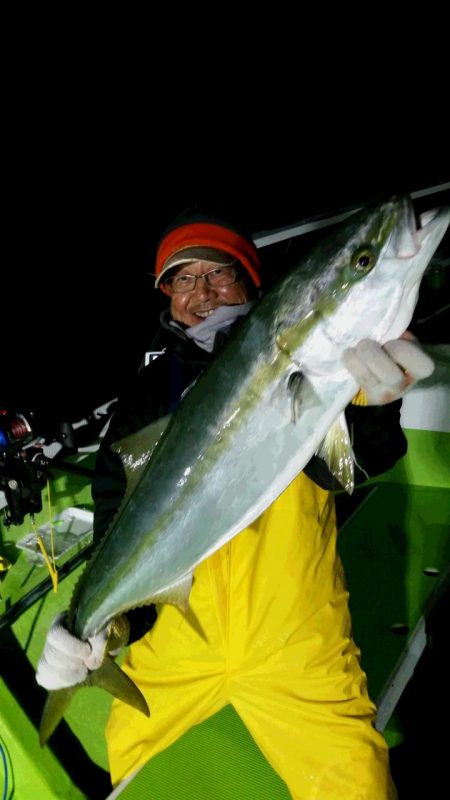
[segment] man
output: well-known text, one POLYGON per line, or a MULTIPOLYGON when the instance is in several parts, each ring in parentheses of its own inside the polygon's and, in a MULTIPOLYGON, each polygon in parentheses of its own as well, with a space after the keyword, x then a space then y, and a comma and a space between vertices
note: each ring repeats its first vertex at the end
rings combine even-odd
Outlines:
MULTIPOLYGON (((188 730, 226 705, 231 702, 271 764, 284 780, 294 798, 387 800, 396 796, 389 775, 386 743, 373 726, 375 709, 367 694, 365 675, 359 666, 359 651, 352 640, 347 591, 336 547, 334 500, 329 490, 337 486, 324 463, 316 456, 280 497, 251 525, 197 567, 189 603, 204 632, 203 639, 174 606, 164 605, 157 614, 153 606, 128 612, 131 646, 125 668, 147 699, 152 711, 151 719, 115 700, 106 732, 113 784, 119 782, 188 730)), ((98 454, 93 490, 95 505, 94 536, 101 540, 118 508, 126 486, 121 463, 110 445, 175 409, 180 400, 254 302, 260 286, 260 257, 250 238, 223 221, 199 213, 178 218, 163 235, 156 254, 156 285, 170 298, 170 308, 163 313, 153 349, 162 353, 138 374, 135 382, 120 402, 98 454)), ((401 339, 384 347, 365 341, 346 354, 346 364, 366 392, 369 405, 350 405, 345 412, 354 432, 354 448, 362 479, 390 468, 407 449, 399 422, 400 398, 411 383, 431 372, 430 361, 413 341, 401 339)), ((37 673, 38 682, 51 690, 79 682, 94 667, 90 644, 77 641, 58 622, 51 631, 37 673)))

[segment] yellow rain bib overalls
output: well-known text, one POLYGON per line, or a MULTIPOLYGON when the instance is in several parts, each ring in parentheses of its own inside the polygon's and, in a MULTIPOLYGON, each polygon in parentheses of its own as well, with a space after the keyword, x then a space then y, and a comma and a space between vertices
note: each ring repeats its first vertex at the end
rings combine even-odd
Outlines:
POLYGON ((301 473, 272 505, 255 522, 196 568, 190 604, 206 635, 206 642, 174 606, 164 605, 152 630, 130 648, 124 668, 146 697, 151 713, 150 719, 120 701, 114 701, 106 731, 112 780, 115 785, 192 728, 231 703, 272 767, 281 776, 295 800, 389 800, 397 796, 389 775, 387 744, 381 734, 374 729, 375 707, 367 695, 366 678, 359 664, 359 652, 352 639, 347 593, 341 562, 337 554, 334 498, 301 473))

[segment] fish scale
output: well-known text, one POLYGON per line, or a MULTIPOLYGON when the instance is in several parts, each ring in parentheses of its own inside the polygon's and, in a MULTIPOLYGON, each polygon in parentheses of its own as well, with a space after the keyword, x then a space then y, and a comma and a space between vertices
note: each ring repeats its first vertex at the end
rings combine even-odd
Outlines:
MULTIPOLYGON (((340 362, 340 352, 367 334, 372 338, 401 334, 391 330, 404 296, 394 289, 405 284, 412 259, 399 259, 388 247, 395 248, 397 227, 409 225, 411 218, 409 202, 401 198, 359 213, 325 244, 277 283, 247 316, 220 354, 187 394, 147 464, 138 485, 111 526, 98 556, 87 566, 77 594, 74 631, 82 639, 100 630, 110 619, 132 607, 157 599, 163 591, 170 600, 170 586, 191 573, 195 566, 258 517, 309 461, 332 424, 359 388, 340 362), (286 381, 300 365, 304 376, 297 398, 301 412, 294 426, 286 381), (351 257, 360 247, 369 247, 372 236, 374 264, 366 275, 351 269, 351 257), (373 306, 377 307, 377 293, 384 300, 374 317, 373 306), (389 316, 394 322, 387 332, 383 322, 389 316), (367 331, 365 317, 375 320, 367 331)), ((413 263, 421 275, 431 254, 413 263)), ((434 226, 440 233, 446 218, 442 216, 434 226)))
MULTIPOLYGON (((254 306, 246 318, 238 324, 228 342, 187 393, 155 447, 151 425, 137 440, 119 443, 125 462, 141 463, 138 481, 128 470, 133 484, 103 541, 87 565, 74 593, 69 614, 69 627, 80 639, 87 639, 125 611, 150 602, 186 603, 193 569, 251 523, 277 498, 308 462, 359 388, 340 360, 344 349, 367 337, 383 343, 402 334, 412 318, 421 278, 450 221, 448 208, 429 215, 423 229, 416 230, 409 198, 394 198, 384 203, 364 209, 351 217, 279 281, 254 306)), ((105 678, 100 667, 89 679, 144 710, 130 686, 115 691, 116 673, 105 657, 105 678)), ((44 737, 55 727, 57 701, 49 700, 45 714, 44 737)))

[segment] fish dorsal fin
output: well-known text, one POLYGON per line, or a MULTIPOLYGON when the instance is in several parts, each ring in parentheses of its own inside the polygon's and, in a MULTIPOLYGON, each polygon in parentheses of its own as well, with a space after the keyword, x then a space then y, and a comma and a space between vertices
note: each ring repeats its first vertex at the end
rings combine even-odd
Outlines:
POLYGON ((341 412, 329 430, 316 452, 316 455, 323 459, 326 463, 331 473, 348 493, 352 494, 354 487, 354 467, 355 459, 348 429, 345 413, 341 412))
POLYGON ((125 470, 127 481, 127 489, 126 498, 134 490, 146 466, 159 442, 169 423, 172 415, 167 415, 157 420, 144 428, 116 442, 110 448, 120 456, 125 470))
POLYGON ((176 606, 186 615, 189 607, 189 597, 192 586, 193 578, 192 573, 188 573, 174 583, 156 594, 152 594, 146 602, 149 603, 161 604, 168 603, 176 606))

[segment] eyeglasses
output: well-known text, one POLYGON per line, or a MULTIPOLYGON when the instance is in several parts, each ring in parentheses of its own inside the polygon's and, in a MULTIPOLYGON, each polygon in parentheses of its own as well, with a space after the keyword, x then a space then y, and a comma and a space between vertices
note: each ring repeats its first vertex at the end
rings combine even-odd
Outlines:
POLYGON ((167 279, 164 284, 170 294, 175 293, 188 293, 194 291, 198 278, 202 279, 206 285, 215 288, 230 285, 236 282, 238 275, 238 271, 233 267, 227 265, 222 267, 217 267, 201 275, 179 274, 167 279))

